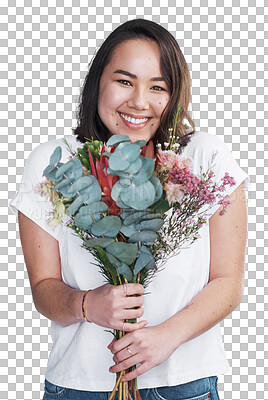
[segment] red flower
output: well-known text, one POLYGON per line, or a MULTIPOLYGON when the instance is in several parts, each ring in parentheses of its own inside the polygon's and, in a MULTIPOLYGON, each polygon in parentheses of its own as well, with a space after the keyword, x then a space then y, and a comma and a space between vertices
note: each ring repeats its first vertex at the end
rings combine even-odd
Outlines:
POLYGON ((111 215, 120 215, 120 209, 112 198, 111 195, 111 191, 114 184, 118 181, 119 177, 114 175, 107 174, 107 169, 109 165, 109 161, 108 157, 103 155, 105 148, 104 143, 101 152, 100 160, 96 159, 96 165, 94 164, 94 160, 90 150, 88 150, 89 154, 90 161, 92 173, 98 181, 104 194, 102 197, 102 201, 106 203, 109 208, 108 210, 111 215))

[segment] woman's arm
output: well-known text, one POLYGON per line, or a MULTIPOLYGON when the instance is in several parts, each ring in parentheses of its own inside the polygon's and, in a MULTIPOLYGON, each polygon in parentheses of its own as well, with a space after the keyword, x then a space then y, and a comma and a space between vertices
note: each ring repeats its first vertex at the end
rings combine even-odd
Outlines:
MULTIPOLYGON (((74 289, 63 282, 61 274, 61 264, 58 241, 34 222, 19 211, 18 217, 21 243, 30 282, 34 303, 37 310, 43 315, 49 319, 63 325, 67 325, 84 321, 82 313, 82 301, 85 290, 74 289)), ((88 319, 93 322, 99 325, 114 329, 122 329, 124 319, 139 318, 143 315, 143 300, 141 295, 145 292, 141 284, 129 284, 129 294, 137 294, 141 296, 134 297, 126 297, 122 287, 117 287, 107 284, 94 289, 88 293, 85 303, 85 311, 88 319)), ((129 332, 145 326, 146 321, 141 321, 136 324, 125 323, 124 329, 129 332)))
POLYGON ((247 209, 243 182, 229 197, 231 204, 225 215, 220 217, 217 211, 209 220, 210 234, 210 249, 211 253, 209 282, 192 300, 185 308, 158 326, 144 328, 126 335, 118 341, 113 341, 109 348, 115 355, 113 360, 119 363, 112 367, 111 372, 117 372, 139 363, 143 364, 132 372, 127 374, 124 380, 129 380, 134 378, 166 360, 180 345, 204 333, 232 312, 240 303, 243 295, 245 251, 247 235, 247 209), (132 358, 126 349, 127 345, 133 354, 132 358))

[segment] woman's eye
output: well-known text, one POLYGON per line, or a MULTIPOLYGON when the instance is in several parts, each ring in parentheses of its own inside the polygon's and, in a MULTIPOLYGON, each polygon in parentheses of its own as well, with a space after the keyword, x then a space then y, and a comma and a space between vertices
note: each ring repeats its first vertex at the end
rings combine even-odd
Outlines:
POLYGON ((130 82, 126 80, 118 80, 118 82, 123 84, 126 85, 130 85, 130 82))
POLYGON ((165 89, 161 87, 157 86, 154 86, 153 89, 156 89, 158 91, 165 91, 165 89))

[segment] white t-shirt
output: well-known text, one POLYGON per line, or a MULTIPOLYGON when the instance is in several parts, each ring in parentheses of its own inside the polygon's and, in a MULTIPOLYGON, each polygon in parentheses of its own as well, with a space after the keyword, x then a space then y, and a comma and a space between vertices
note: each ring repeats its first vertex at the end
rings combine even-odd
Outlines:
MULTIPOLYGON (((27 161, 19 190, 9 205, 13 213, 17 215, 19 210, 59 241, 62 277, 63 281, 71 287, 82 290, 93 289, 106 283, 97 266, 93 265, 95 261, 90 253, 81 247, 82 241, 70 228, 60 224, 54 231, 46 225, 46 221, 52 208, 50 202, 35 192, 34 187, 46 178, 41 176, 49 161, 51 154, 58 145, 63 149, 61 162, 66 163, 71 155, 61 138, 37 146, 31 153, 27 161)), ((115 383, 115 375, 108 371, 110 366, 114 364, 111 353, 106 347, 112 339, 111 333, 105 332, 105 328, 85 321, 65 326, 51 321, 51 333, 53 345, 49 358, 45 377, 51 383, 68 388, 91 391, 111 391, 115 383)), ((185 307, 203 288, 208 283, 210 254, 209 237, 209 224, 207 223, 199 232, 201 236, 190 248, 182 250, 180 254, 170 259, 165 266, 163 271, 157 273, 146 290, 151 293, 144 297, 144 314, 141 319, 149 322, 148 327, 160 324, 185 307)), ((165 386, 172 386, 209 376, 223 374, 229 371, 230 367, 226 358, 219 323, 206 332, 192 340, 184 343, 164 362, 138 377, 138 385, 139 389, 165 386)), ((227 172, 236 179, 236 185, 228 189, 226 194, 230 194, 244 181, 248 182, 248 175, 241 169, 224 142, 215 135, 197 131, 182 152, 184 157, 191 157, 193 161, 193 173, 199 174, 201 165, 205 171, 210 165, 212 155, 217 149, 218 153, 214 162, 214 170, 217 182, 227 172)), ((76 141, 76 136, 65 136, 74 150, 83 145, 76 141)), ((215 205, 211 213, 215 212, 219 206, 215 205)))

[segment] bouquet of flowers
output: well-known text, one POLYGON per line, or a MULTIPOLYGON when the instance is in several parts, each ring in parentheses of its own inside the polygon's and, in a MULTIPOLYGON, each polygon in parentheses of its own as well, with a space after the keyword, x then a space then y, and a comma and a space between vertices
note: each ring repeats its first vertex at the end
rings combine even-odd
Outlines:
MULTIPOLYGON (((71 154, 69 161, 64 164, 60 162, 62 153, 60 146, 56 148, 50 158, 50 162, 43 173, 47 180, 38 185, 37 191, 51 200, 53 207, 53 212, 49 222, 52 227, 68 218, 66 225, 82 238, 82 246, 92 254, 102 274, 109 284, 118 285, 129 283, 139 283, 146 287, 154 276, 171 256, 177 255, 186 243, 189 245, 198 239, 198 231, 206 222, 209 209, 216 204, 223 204, 221 215, 225 213, 229 203, 228 197, 223 195, 227 185, 232 186, 236 181, 226 173, 221 183, 214 182, 212 169, 201 171, 199 177, 192 173, 192 160, 180 155, 176 133, 176 123, 179 113, 179 108, 169 135, 169 142, 165 143, 163 149, 158 144, 155 158, 153 143, 140 140, 132 143, 127 135, 114 135, 105 143, 88 139, 82 147, 73 152, 67 141, 63 139, 71 154)), ((137 387, 137 378, 129 382, 121 382, 122 376, 136 367, 117 373, 116 383, 110 399, 114 398, 118 388, 118 400, 126 400, 134 395, 135 400, 140 397, 137 387)), ((115 330, 113 334, 117 340, 126 332, 115 330)))

